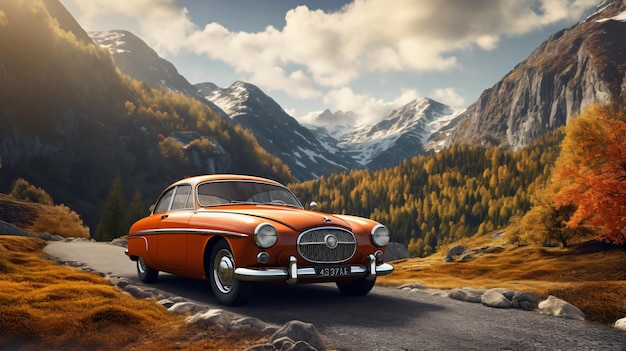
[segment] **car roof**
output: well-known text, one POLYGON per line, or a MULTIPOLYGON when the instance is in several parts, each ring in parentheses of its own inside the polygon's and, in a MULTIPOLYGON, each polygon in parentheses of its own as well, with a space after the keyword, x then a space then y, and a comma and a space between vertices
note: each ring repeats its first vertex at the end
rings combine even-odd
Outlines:
POLYGON ((169 187, 181 184, 190 184, 194 185, 205 182, 214 181, 252 181, 268 183, 282 186, 282 184, 278 182, 273 180, 260 177, 246 175, 228 174, 212 174, 210 175, 202 175, 184 178, 173 183, 169 187))

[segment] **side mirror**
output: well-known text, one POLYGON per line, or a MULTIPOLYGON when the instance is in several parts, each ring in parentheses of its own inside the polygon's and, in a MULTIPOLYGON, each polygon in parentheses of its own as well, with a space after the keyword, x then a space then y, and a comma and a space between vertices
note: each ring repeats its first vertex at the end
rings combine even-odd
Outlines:
POLYGON ((310 210, 315 211, 317 209, 318 205, 315 201, 311 201, 313 202, 310 202, 309 207, 310 210))

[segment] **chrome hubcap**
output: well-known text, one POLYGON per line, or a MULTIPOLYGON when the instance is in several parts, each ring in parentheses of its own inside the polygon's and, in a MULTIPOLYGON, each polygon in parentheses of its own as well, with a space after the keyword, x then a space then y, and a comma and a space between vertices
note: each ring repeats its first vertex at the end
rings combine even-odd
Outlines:
POLYGON ((146 267, 144 262, 142 258, 139 258, 138 262, 137 260, 137 266, 140 272, 140 273, 144 274, 146 271, 146 267))
POLYGON ((215 258, 214 267, 214 273, 215 283, 218 289, 223 293, 227 293, 231 291, 234 281, 234 275, 235 267, 234 260, 231 254, 228 250, 223 249, 219 251, 215 258))

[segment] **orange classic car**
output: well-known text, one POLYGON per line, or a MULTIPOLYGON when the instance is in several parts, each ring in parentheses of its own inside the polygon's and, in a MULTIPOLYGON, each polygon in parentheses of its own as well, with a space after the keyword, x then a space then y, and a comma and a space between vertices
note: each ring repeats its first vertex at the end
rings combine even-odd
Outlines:
POLYGON ((275 181, 251 176, 229 175, 207 175, 187 178, 173 183, 162 193, 150 215, 134 223, 129 231, 127 255, 131 260, 136 261, 138 276, 143 283, 155 283, 160 271, 197 279, 209 280, 213 293, 219 302, 226 305, 239 305, 245 303, 253 282, 276 282, 289 284, 323 282, 335 282, 344 295, 364 296, 373 288, 377 276, 392 273, 394 267, 384 262, 385 247, 391 235, 385 226, 369 219, 346 215, 333 215, 315 211, 316 204, 311 202, 311 209, 306 211, 293 193, 286 187, 275 181))

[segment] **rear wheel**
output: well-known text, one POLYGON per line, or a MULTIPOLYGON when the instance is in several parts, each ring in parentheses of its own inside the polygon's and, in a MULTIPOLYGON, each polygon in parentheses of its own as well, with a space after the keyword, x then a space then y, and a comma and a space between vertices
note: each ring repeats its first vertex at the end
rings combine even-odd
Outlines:
POLYGON ((137 272, 139 277, 142 282, 147 284, 156 282, 159 272, 160 271, 149 268, 145 263, 144 259, 141 257, 139 257, 136 262, 137 266, 137 272))
POLYGON ((371 290, 375 284, 375 279, 371 280, 368 280, 364 278, 359 278, 361 279, 350 281, 342 281, 336 282, 336 284, 341 293, 347 296, 364 296, 368 294, 371 290))
POLYGON ((235 278, 235 271, 236 267, 234 257, 231 248, 225 240, 221 240, 212 248, 210 261, 210 282, 213 293, 219 302, 225 305, 235 306, 244 304, 249 296, 251 289, 250 283, 241 281, 235 278))

